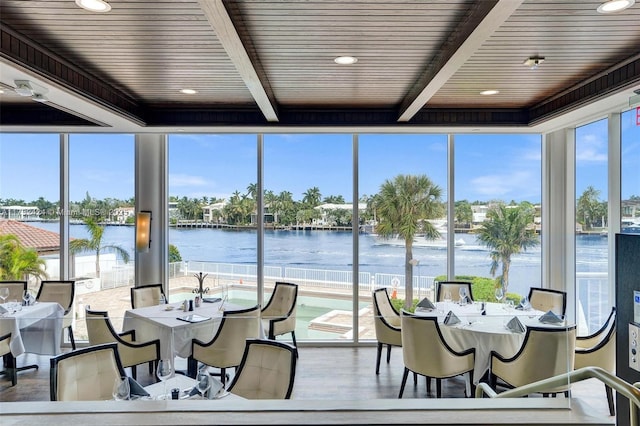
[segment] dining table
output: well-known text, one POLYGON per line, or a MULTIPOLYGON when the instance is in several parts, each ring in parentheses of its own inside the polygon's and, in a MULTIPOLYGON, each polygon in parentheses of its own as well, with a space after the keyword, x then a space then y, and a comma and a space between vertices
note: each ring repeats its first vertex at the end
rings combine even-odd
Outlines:
POLYGON ((491 352, 495 351, 506 357, 512 357, 517 353, 524 341, 527 327, 564 327, 568 325, 564 319, 560 322, 556 323, 541 322, 540 318, 546 313, 533 309, 521 310, 502 303, 484 303, 485 315, 482 314, 480 302, 461 304, 454 302, 435 302, 435 309, 416 309, 415 315, 437 316, 442 336, 452 349, 459 351, 475 348, 475 361, 473 373, 473 381, 476 385, 489 370, 491 352), (506 326, 515 316, 523 327, 523 331, 513 331, 506 326), (452 325, 445 324, 445 320, 451 311, 460 321, 452 325))
POLYGON ((62 325, 64 310, 62 306, 54 302, 38 302, 29 306, 6 303, 2 305, 5 311, 0 316, 0 336, 11 332, 11 341, 10 346, 11 354, 16 357, 26 352, 43 355, 57 355, 61 353, 62 325))

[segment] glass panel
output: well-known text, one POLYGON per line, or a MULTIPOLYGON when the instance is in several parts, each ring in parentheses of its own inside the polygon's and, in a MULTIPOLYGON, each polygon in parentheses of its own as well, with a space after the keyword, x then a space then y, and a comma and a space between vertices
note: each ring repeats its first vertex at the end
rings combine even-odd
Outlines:
POLYGON ((85 305, 95 310, 108 312, 116 330, 121 330, 121 319, 125 310, 130 308, 130 288, 134 282, 134 139, 133 135, 114 134, 110 135, 79 135, 69 135, 70 250, 71 254, 70 276, 76 280, 74 333, 76 340, 87 340, 86 324, 83 320, 85 305))
MULTIPOLYGON (((0 230, 0 238, 6 243, 8 234, 28 236, 28 238, 20 238, 21 245, 26 251, 20 257, 28 262, 10 274, 5 270, 0 279, 24 279, 25 273, 33 268, 44 271, 41 278, 58 279, 60 272, 60 247, 59 225, 60 221, 59 200, 59 157, 60 147, 58 134, 0 134, 0 218, 15 220, 11 224, 5 223, 0 230), (37 258, 29 255, 32 250, 37 251, 37 258)), ((29 285, 35 296, 39 286, 38 273, 28 273, 29 285)))
POLYGON ((636 108, 626 112, 621 115, 621 173, 622 177, 621 184, 621 232, 628 233, 640 234, 640 126, 636 121, 636 108))
POLYGON ((352 135, 264 135, 264 149, 265 221, 268 225, 265 234, 265 304, 269 297, 275 281, 284 281, 298 284, 299 288, 297 310, 296 339, 331 340, 349 338, 352 331, 352 248, 352 135))
POLYGON ((199 291, 201 278, 204 298, 228 298, 229 302, 245 308, 257 304, 256 286, 257 238, 256 229, 257 135, 169 135, 169 276, 169 301, 175 304, 195 297, 194 291, 199 291))
MULTIPOLYGON (((433 286, 435 277, 446 277, 447 253, 447 218, 445 205, 447 198, 447 135, 362 135, 359 140, 359 191, 361 203, 366 203, 366 211, 361 215, 360 252, 360 297, 370 300, 372 290, 385 286, 394 306, 398 309, 404 305, 410 289, 414 306, 419 300, 427 297, 434 302, 433 286)), ((360 338, 375 338, 374 327, 365 323, 362 328, 369 332, 360 338)), ((368 322, 373 321, 372 309, 368 309, 368 322)))
POLYGON ((473 295, 476 300, 494 302, 499 299, 503 303, 510 300, 518 304, 523 296, 528 295, 530 287, 541 287, 541 254, 539 233, 541 229, 541 137, 537 135, 455 135, 455 197, 456 231, 463 243, 455 248, 455 278, 473 281, 473 295), (502 298, 495 290, 501 287, 502 282, 502 298))
POLYGON ((578 335, 590 334, 598 330, 607 318, 612 303, 609 297, 608 272, 608 207, 607 203, 608 195, 608 165, 607 118, 576 129, 576 276, 578 335))

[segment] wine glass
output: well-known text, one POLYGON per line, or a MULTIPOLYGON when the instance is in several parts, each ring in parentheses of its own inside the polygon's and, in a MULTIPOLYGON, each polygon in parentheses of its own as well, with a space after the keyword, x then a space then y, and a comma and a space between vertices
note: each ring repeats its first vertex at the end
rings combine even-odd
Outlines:
POLYGON ((160 359, 158 362, 157 371, 156 373, 159 380, 163 382, 163 394, 157 399, 165 399, 167 394, 166 389, 166 380, 173 376, 173 365, 171 359, 165 358, 167 359, 160 359))
POLYGON ((504 293, 501 285, 500 287, 496 288, 495 291, 495 297, 499 304, 500 303, 504 297, 504 293))
POLYGON ((3 303, 4 304, 6 300, 9 296, 9 288, 7 287, 4 287, 0 288, 0 298, 2 299, 3 303))
POLYGON ((114 399, 119 401, 122 400, 128 400, 130 397, 130 386, 128 378, 125 376, 121 377, 115 378, 112 391, 112 395, 114 399))
POLYGON ((466 305, 467 297, 467 291, 466 287, 460 287, 459 290, 459 301, 460 305, 466 305))
POLYGON ((203 367, 199 369, 196 379, 197 383, 197 389, 201 395, 204 400, 205 394, 211 387, 211 382, 209 373, 205 364, 203 367))
POLYGON ((446 308, 444 309, 449 309, 449 304, 450 304, 452 300, 452 296, 450 290, 445 290, 444 292, 443 299, 445 303, 446 308))
POLYGON ((31 295, 28 289, 23 292, 22 298, 24 302, 23 306, 30 306, 31 300, 31 295))

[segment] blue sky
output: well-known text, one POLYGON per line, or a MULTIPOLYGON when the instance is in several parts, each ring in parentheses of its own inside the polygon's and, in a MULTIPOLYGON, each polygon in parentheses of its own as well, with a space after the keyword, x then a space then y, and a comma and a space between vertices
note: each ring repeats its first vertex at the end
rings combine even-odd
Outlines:
MULTIPOLYGON (((541 140, 540 135, 482 135, 472 134, 455 136, 456 199, 483 200, 495 199, 540 202, 541 140)), ((248 184, 256 182, 257 149, 255 135, 201 135, 180 134, 169 136, 169 195, 193 197, 227 197, 235 190, 245 194, 248 184)), ((301 199, 305 191, 314 186, 320 189, 322 196, 341 195, 349 202, 352 198, 352 135, 338 134, 321 135, 290 134, 286 135, 264 135, 264 163, 265 188, 275 192, 290 191, 296 200, 301 199)), ((359 138, 359 173, 360 194, 374 195, 385 180, 400 174, 426 174, 446 192, 447 139, 445 135, 376 135, 362 134, 359 138)), ((133 197, 134 135, 70 135, 70 197, 73 202, 83 199, 87 190, 92 197, 126 199, 133 197)), ((31 201, 41 196, 51 201, 58 200, 59 136, 50 134, 0 134, 0 198, 15 198, 31 201)), ((606 119, 578 128, 576 134, 577 167, 576 180, 579 194, 589 185, 594 185, 605 199, 607 174, 606 119)), ((635 125, 635 110, 623 115, 623 198, 640 194, 640 128, 635 125)))

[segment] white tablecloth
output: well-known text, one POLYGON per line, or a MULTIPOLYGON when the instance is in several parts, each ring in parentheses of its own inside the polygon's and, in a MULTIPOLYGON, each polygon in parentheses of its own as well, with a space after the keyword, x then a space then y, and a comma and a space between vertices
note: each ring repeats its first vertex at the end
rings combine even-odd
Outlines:
POLYGON ((39 302, 32 306, 26 306, 12 314, 8 313, 0 317, 0 335, 4 335, 10 332, 12 336, 10 346, 12 355, 16 357, 26 352, 44 355, 58 355, 61 351, 62 325, 64 310, 58 303, 48 302, 39 302))
POLYGON ((557 327, 556 325, 544 324, 537 319, 544 313, 536 310, 524 311, 514 309, 506 310, 503 305, 496 303, 487 303, 487 315, 482 316, 475 305, 460 306, 454 303, 437 302, 438 311, 416 311, 416 315, 438 316, 443 337, 454 350, 461 351, 476 347, 474 371, 474 383, 477 384, 482 376, 487 372, 490 366, 490 357, 491 351, 496 351, 505 357, 510 357, 516 354, 524 340, 525 333, 512 332, 506 328, 506 323, 516 315, 524 326, 549 327, 557 327), (450 326, 443 324, 446 315, 450 310, 462 320, 460 324, 450 326))
MULTIPOLYGON (((167 380, 166 384, 162 382, 158 382, 143 388, 150 394, 151 398, 155 398, 162 395, 166 391, 166 395, 171 399, 171 389, 176 388, 181 390, 179 398, 185 400, 188 396, 188 392, 194 388, 196 384, 196 380, 180 374, 177 374, 167 380)), ((218 399, 233 400, 246 400, 243 397, 227 392, 222 388, 222 384, 216 379, 211 376, 212 384, 212 390, 214 386, 219 392, 212 394, 210 399, 214 400, 218 399)), ((188 399, 198 399, 202 397, 196 395, 188 399)))

